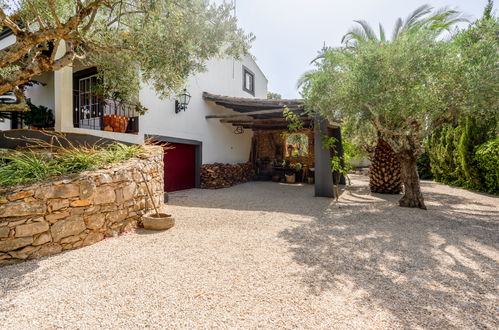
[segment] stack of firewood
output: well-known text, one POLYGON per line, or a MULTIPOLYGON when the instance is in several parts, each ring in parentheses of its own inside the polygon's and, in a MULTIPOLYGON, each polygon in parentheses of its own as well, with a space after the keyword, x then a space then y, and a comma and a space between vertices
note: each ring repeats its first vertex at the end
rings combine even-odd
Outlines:
POLYGON ((231 187, 233 185, 250 181, 254 179, 255 173, 251 163, 233 164, 228 164, 216 163, 214 164, 210 164, 202 165, 201 170, 201 188, 206 189, 214 189, 231 187))

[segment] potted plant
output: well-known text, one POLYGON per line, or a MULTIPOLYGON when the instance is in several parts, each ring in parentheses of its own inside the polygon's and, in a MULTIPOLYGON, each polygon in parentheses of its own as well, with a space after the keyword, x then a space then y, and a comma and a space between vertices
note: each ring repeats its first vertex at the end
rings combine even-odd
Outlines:
POLYGON ((294 173, 290 174, 285 174, 286 182, 287 183, 292 183, 290 184, 296 183, 296 174, 294 173))
POLYGON ((290 168, 294 170, 292 173, 288 174, 288 173, 285 175, 287 184, 288 183, 296 183, 296 172, 299 172, 302 168, 302 164, 298 162, 293 162, 289 164, 290 168))
POLYGON ((297 172, 301 171, 302 167, 302 164, 298 162, 294 162, 290 164, 290 168, 291 167, 297 172))
POLYGON ((145 176, 141 170, 139 170, 146 186, 147 194, 149 197, 154 208, 154 212, 145 213, 142 217, 142 223, 144 228, 150 230, 166 230, 172 228, 175 224, 175 219, 171 214, 161 213, 158 210, 146 179, 145 176))
POLYGON ((28 105, 31 110, 23 114, 23 119, 25 124, 29 125, 31 129, 53 128, 55 123, 53 112, 51 109, 42 105, 37 106, 28 101, 28 105))

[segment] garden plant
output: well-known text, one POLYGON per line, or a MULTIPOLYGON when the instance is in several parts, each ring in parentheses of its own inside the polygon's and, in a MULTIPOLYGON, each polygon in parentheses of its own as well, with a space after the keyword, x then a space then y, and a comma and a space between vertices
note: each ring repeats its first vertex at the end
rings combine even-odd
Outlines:
MULTIPOLYGON (((441 38, 441 34, 448 26, 432 19, 423 19, 411 29, 401 29, 394 40, 389 41, 370 38, 340 47, 323 49, 315 63, 316 70, 307 74, 303 86, 303 94, 310 109, 315 109, 326 118, 350 120, 369 126, 381 136, 392 148, 400 162, 402 179, 404 186, 404 195, 399 202, 400 206, 426 208, 420 187, 416 161, 423 151, 423 142, 434 131, 444 124, 453 122, 460 116, 481 112, 484 117, 497 117, 497 92, 499 84, 497 72, 497 33, 483 33, 475 40, 463 44, 462 39, 468 40, 466 36, 480 25, 480 21, 476 22, 467 29, 453 33, 450 38, 441 38)), ((489 17, 490 25, 497 30, 497 18, 489 17)), ((443 13, 443 18, 452 17, 443 13)))

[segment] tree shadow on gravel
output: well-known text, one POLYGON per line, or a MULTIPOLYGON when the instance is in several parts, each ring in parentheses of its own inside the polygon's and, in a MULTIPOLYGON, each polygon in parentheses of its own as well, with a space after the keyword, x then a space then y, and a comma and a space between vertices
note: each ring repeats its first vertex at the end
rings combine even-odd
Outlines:
POLYGON ((332 205, 315 217, 312 221, 281 232, 280 237, 288 242, 294 261, 304 268, 298 275, 313 295, 320 295, 327 291, 349 290, 353 293, 363 292, 362 297, 355 302, 369 309, 374 307, 387 311, 397 319, 403 327, 446 328, 496 328, 499 321, 496 314, 498 306, 497 277, 499 273, 499 215, 495 206, 488 202, 474 203, 474 210, 461 210, 462 206, 473 202, 469 198, 442 193, 424 192, 428 204, 428 211, 397 207, 399 196, 370 194, 366 185, 348 189, 338 204, 332 205))
POLYGON ((12 306, 4 300, 7 296, 10 291, 18 291, 23 289, 29 287, 30 283, 25 280, 26 275, 31 273, 35 271, 39 268, 37 260, 31 260, 26 262, 24 261, 14 264, 6 266, 0 267, 0 313, 7 313, 12 306))
POLYGON ((356 177, 354 185, 346 187, 338 203, 330 199, 313 197, 313 186, 284 186, 270 182, 253 182, 219 190, 194 190, 182 193, 182 198, 171 197, 171 204, 182 207, 226 209, 241 211, 280 212, 287 214, 303 216, 308 219, 292 221, 293 225, 279 233, 279 237, 287 242, 294 261, 302 267, 302 271, 296 275, 309 290, 311 295, 321 295, 325 293, 344 294, 344 290, 350 290, 355 303, 367 309, 376 308, 389 312, 405 328, 497 328, 499 321, 497 314, 499 297, 497 291, 499 268, 499 224, 498 199, 492 196, 449 187, 429 181, 422 181, 423 194, 428 207, 427 211, 399 207, 398 202, 402 195, 371 194, 368 190, 367 177, 356 177))
POLYGON ((39 271, 36 275, 37 280, 46 279, 52 271, 57 271, 62 261, 57 261, 58 257, 76 250, 66 250, 57 254, 49 255, 37 259, 25 260, 9 265, 0 267, 0 313, 8 311, 9 306, 5 304, 6 302, 5 298, 9 292, 17 292, 35 287, 30 278, 33 273, 39 271), (43 270, 40 272, 40 262, 52 258, 57 259, 49 264, 44 265, 43 270))

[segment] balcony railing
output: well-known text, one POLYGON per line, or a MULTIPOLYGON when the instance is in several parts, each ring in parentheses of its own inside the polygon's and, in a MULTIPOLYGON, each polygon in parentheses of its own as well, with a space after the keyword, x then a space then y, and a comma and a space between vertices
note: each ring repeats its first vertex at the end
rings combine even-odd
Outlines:
POLYGON ((73 115, 73 121, 74 127, 97 130, 101 130, 124 133, 139 133, 139 115, 136 110, 136 106, 133 104, 104 99, 92 93, 86 93, 75 90, 73 93, 73 104, 74 108, 73 115))

